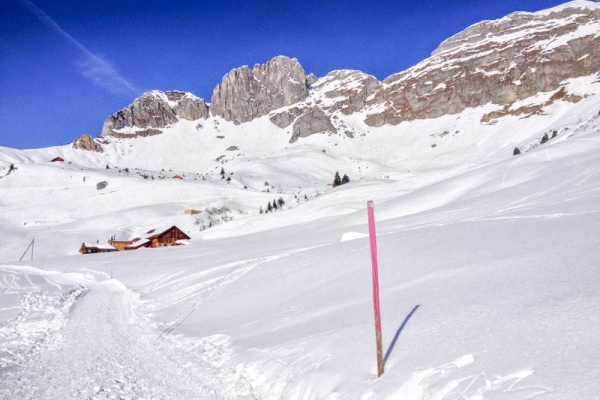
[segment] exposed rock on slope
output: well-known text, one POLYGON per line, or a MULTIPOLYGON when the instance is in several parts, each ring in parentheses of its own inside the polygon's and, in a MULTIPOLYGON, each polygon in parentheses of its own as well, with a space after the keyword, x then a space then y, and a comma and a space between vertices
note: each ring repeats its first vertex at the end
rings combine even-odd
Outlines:
MULTIPOLYGON (((316 133, 325 132, 338 133, 329 116, 338 110, 345 115, 349 115, 360 110, 365 106, 367 98, 379 88, 380 84, 376 78, 360 71, 352 70, 338 70, 331 72, 321 79, 312 78, 310 100, 293 107, 274 112, 270 117, 271 122, 280 127, 285 128, 294 123, 293 132, 290 143, 297 141, 299 137, 306 137, 316 133), (314 99, 315 107, 310 104, 314 99)), ((346 134, 351 138, 351 134, 346 134)))
POLYGON ((91 135, 86 133, 77 138, 73 143, 73 148, 87 150, 87 151, 104 152, 100 144, 95 143, 91 135))
POLYGON ((164 128, 177 122, 182 118, 188 120, 196 120, 201 118, 208 119, 208 108, 203 99, 199 98, 188 92, 171 91, 164 93, 160 91, 151 91, 138 98, 130 105, 107 118, 103 127, 102 136, 128 137, 149 136, 162 133, 159 128, 164 128))
POLYGON ((386 78, 381 89, 367 103, 368 107, 377 111, 370 114, 365 121, 370 126, 394 125, 406 120, 438 117, 447 114, 455 114, 469 107, 475 107, 489 103, 505 106, 539 93, 557 90, 565 79, 589 75, 600 71, 600 8, 596 4, 585 1, 576 1, 549 10, 533 14, 527 13, 515 13, 496 21, 486 21, 472 26, 442 43, 433 53, 431 57, 406 71, 386 78))
POLYGON ((272 111, 295 103, 305 99, 308 95, 307 82, 305 72, 298 60, 279 56, 262 65, 256 64, 252 70, 247 66, 240 67, 231 71, 223 77, 222 83, 214 89, 210 107, 212 115, 221 117, 228 121, 232 121, 236 124, 250 121, 256 118, 267 114, 272 111))
POLYGON ((293 126, 293 134, 290 140, 290 143, 294 143, 300 137, 306 137, 316 133, 326 132, 337 133, 337 130, 327 115, 319 107, 314 107, 305 113, 296 120, 293 126))
POLYGON ((331 112, 339 110, 344 114, 348 115, 361 110, 365 105, 368 97, 372 95, 379 87, 380 83, 375 77, 356 70, 339 70, 331 72, 324 77, 313 83, 312 88, 315 92, 319 92, 323 95, 317 102, 321 108, 325 109, 331 112))

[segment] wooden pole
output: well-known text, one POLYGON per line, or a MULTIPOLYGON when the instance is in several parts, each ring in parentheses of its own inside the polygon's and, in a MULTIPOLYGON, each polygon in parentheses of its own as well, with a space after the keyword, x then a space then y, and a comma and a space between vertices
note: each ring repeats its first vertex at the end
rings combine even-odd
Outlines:
POLYGON ((19 262, 22 261, 23 258, 26 254, 30 248, 32 248, 31 259, 32 261, 33 259, 33 247, 32 247, 34 243, 34 239, 32 239, 32 241, 27 248, 19 260, 19 262))
POLYGON ((368 201, 368 209, 369 231, 370 245, 372 265, 373 297, 374 310, 377 354, 378 378, 384 373, 384 364, 382 343, 381 320, 380 314, 379 293, 378 270, 377 253, 376 236, 374 216, 374 206, 373 201, 368 201))

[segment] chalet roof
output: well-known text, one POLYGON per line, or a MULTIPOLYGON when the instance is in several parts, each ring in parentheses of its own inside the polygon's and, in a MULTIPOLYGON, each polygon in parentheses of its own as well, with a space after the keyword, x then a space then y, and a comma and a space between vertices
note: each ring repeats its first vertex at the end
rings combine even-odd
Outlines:
POLYGON ((146 238, 136 241, 133 242, 133 243, 126 247, 126 249, 135 249, 143 246, 151 241, 151 239, 146 238))
POLYGON ((92 243, 84 242, 83 245, 84 247, 89 248, 94 248, 102 250, 117 250, 116 248, 108 243, 92 243))
POLYGON ((144 239, 149 241, 159 236, 173 228, 179 229, 188 239, 192 239, 180 229, 174 225, 163 225, 147 230, 143 231, 139 231, 134 234, 132 241, 135 242, 131 245, 137 247, 144 239))

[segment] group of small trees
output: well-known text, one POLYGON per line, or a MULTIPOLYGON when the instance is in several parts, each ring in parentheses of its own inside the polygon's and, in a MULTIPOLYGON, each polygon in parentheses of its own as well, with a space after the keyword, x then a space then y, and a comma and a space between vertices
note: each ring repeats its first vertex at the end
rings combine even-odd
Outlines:
POLYGON ((282 207, 285 203, 284 199, 281 196, 280 198, 276 200, 274 199, 272 203, 270 201, 267 205, 266 209, 263 209, 261 205, 260 210, 259 209, 260 214, 272 212, 282 207))
POLYGON ((346 183, 350 182, 350 180, 349 178, 345 173, 341 179, 338 171, 337 173, 336 171, 335 176, 332 185, 334 187, 336 187, 346 183))
POLYGON ((231 180, 231 177, 229 177, 225 178, 225 174, 226 174, 224 169, 222 166, 220 173, 222 181, 224 179, 228 182, 232 181, 231 180))

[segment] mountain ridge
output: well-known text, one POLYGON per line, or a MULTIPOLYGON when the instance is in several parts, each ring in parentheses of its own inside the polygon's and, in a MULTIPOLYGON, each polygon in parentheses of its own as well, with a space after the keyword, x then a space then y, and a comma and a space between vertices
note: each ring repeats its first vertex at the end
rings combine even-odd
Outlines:
POLYGON ((214 89, 211 102, 207 103, 189 92, 147 92, 127 107, 108 117, 103 126, 101 138, 148 136, 159 134, 182 119, 198 121, 200 127, 205 119, 218 117, 238 125, 268 115, 274 125, 284 130, 291 126, 289 144, 316 133, 341 134, 354 138, 353 130, 346 127, 345 117, 362 112, 365 125, 374 128, 413 120, 435 118, 490 104, 497 107, 482 118, 481 123, 496 123, 498 118, 509 114, 525 116, 543 112, 540 107, 526 108, 513 107, 516 103, 541 93, 559 91, 555 98, 577 103, 583 96, 566 92, 565 80, 592 75, 600 70, 600 5, 588 1, 576 0, 553 8, 535 13, 517 12, 495 21, 482 21, 445 40, 432 52, 432 56, 405 71, 390 75, 382 81, 361 71, 343 70, 333 71, 320 79, 306 73, 297 59, 279 56, 251 68, 247 66, 232 69, 214 89), (181 98, 171 105, 163 98, 178 93, 181 98))

